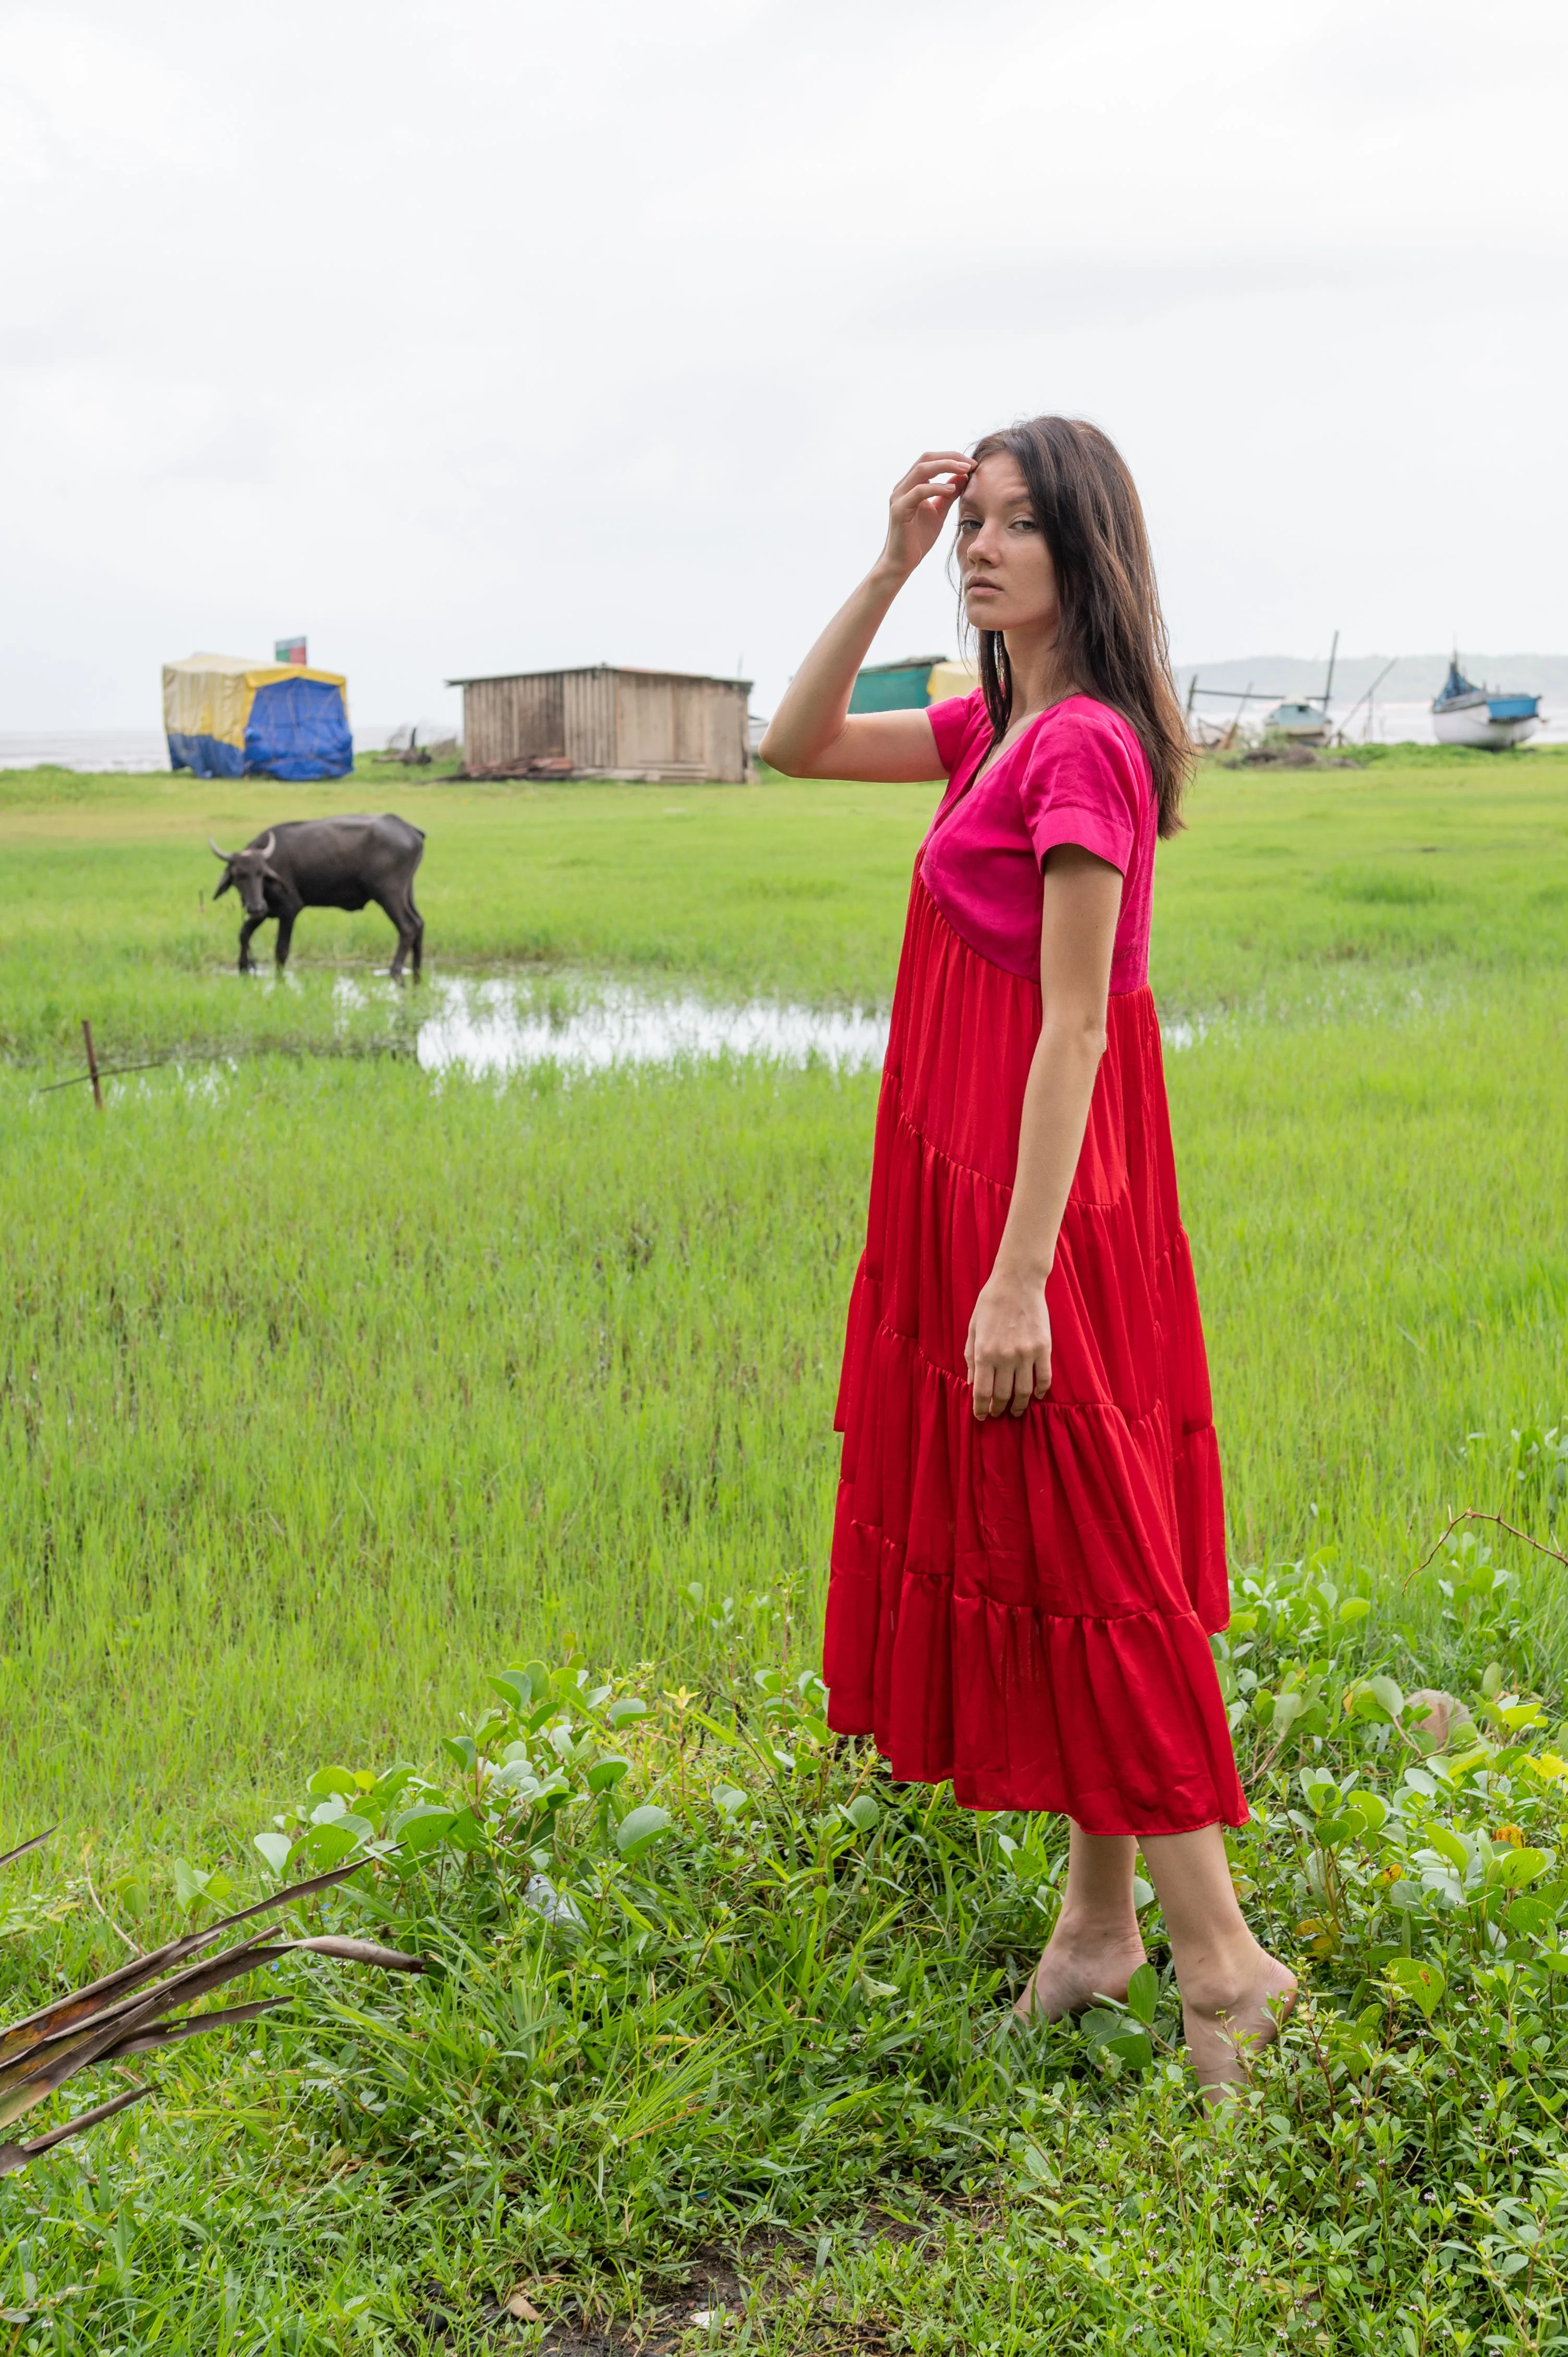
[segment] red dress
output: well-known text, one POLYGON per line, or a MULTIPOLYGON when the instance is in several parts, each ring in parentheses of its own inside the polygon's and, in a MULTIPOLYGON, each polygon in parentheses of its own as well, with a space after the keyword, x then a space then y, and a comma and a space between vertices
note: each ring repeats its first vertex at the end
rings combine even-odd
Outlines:
POLYGON ((1104 705, 1076 696, 1045 713, 975 781, 991 737, 979 695, 932 708, 929 717, 950 782, 917 864, 878 1109, 866 1244, 854 1282, 836 1421, 843 1439, 824 1647, 832 1727, 875 1738, 899 1781, 950 1781, 962 1805, 1067 1813, 1091 1834, 1173 1834, 1247 1817, 1208 1635, 1229 1618, 1221 1490, 1198 1303, 1176 1195, 1157 1019, 1145 973, 1156 812, 1147 759, 1129 726, 1104 705), (1002 1235, 1015 1168, 1022 1101, 1040 1020, 1038 959, 1043 855, 1061 842, 1081 843, 1121 868, 1124 879, 1103 1056, 1047 1294, 1054 1340, 1050 1394, 1021 1417, 975 1422, 963 1363, 967 1328, 1002 1235))

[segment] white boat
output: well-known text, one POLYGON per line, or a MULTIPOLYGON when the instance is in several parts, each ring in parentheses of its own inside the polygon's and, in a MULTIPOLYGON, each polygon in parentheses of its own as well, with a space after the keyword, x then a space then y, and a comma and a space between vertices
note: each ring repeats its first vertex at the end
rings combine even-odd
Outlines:
POLYGON ((1263 726, 1266 734, 1279 735, 1304 745, 1320 745, 1326 741, 1328 731, 1326 705, 1297 700, 1286 700, 1274 706, 1265 716, 1263 726))
POLYGON ((1434 733, 1439 743, 1501 750, 1530 736, 1540 724, 1540 695, 1499 694, 1473 684, 1460 672, 1455 652, 1444 687, 1431 705, 1434 733))

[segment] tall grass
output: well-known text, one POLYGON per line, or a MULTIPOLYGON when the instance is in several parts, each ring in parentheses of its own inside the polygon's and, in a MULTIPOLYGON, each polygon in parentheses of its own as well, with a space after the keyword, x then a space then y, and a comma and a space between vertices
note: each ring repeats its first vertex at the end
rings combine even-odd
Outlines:
MULTIPOLYGON (((648 1691, 708 1684, 734 1647, 722 1600, 767 1590, 769 1644, 811 1660, 837 1452, 830 1427, 843 1310, 860 1236, 875 1080, 733 1063, 580 1082, 432 1080, 411 1061, 414 995, 345 1011, 335 980, 385 955, 381 918, 302 920, 298 987, 245 987, 225 974, 238 918, 196 903, 216 871, 201 843, 342 797, 238 788, 0 780, 7 891, 0 965, 0 1232, 5 1238, 0 1367, 0 1820, 18 1837, 58 1813, 66 1821, 64 1922, 41 1882, 0 1935, 0 1982, 17 2002, 117 1947, 95 1905, 148 1934, 171 1913, 173 1852, 254 1878, 249 1839, 323 1760, 425 1760, 499 1663, 564 1651, 650 1670, 648 1691), (83 1089, 36 1092, 75 1059, 83 1013, 111 1055, 220 1047, 234 1061, 113 1083, 102 1119, 83 1089)), ((1450 1503, 1498 1507, 1545 1539, 1561 1501, 1515 1470, 1568 1408, 1568 1088, 1563 974, 1568 931, 1568 765, 1546 756, 1498 764, 1439 760, 1282 781, 1207 770, 1185 835, 1163 854, 1155 959, 1162 1006, 1197 1039, 1167 1058, 1183 1192, 1206 1315, 1237 1566, 1301 1557, 1373 1598, 1372 1656, 1475 1675, 1431 1577, 1408 1584, 1450 1503)), ((427 2023, 475 2108, 430 2181, 343 2176, 384 2063, 349 2019, 299 2045, 160 2064, 167 2100, 81 2160, 0 2188, 0 2280, 53 2297, 96 2266, 91 2347, 241 2352, 483 2346, 479 2315, 511 2251, 519 2176, 485 2159, 505 2000, 488 1988, 427 2023)), ((886 1000, 926 791, 850 788, 478 790, 400 785, 384 796, 430 829, 424 897, 435 960, 586 967, 809 999, 886 1000)), ((1087 2159, 1046 2203, 1081 2203, 1092 2264, 1061 2224, 948 2229, 924 2311, 911 2261, 839 2241, 768 2346, 829 2347, 853 2317, 897 2316, 911 2344, 1028 2352, 1090 2330, 1151 2349, 1138 2300, 1073 2299, 1091 2269, 1182 2268, 1166 2347, 1227 2346, 1226 2268, 1250 2268, 1245 2314, 1312 2345, 1345 2212, 1302 2256, 1240 2231, 1269 2201, 1267 2157, 1219 2164, 1173 2092, 1076 2112, 1087 2159), (1125 2200, 1202 2210, 1179 2250, 1125 2200)), ((968 1975, 994 1991, 1010 1951, 953 1850, 925 1931, 965 1960, 889 2114, 889 2147, 963 2212, 993 2200, 1011 2093, 959 2050, 968 1975), (953 2092, 984 2083, 986 2143, 961 2167, 953 2092)), ((1508 1672, 1560 1694, 1568 1641, 1559 1575, 1498 1535, 1520 1577, 1508 1672)), ((585 1966, 560 2002, 611 2029, 652 1996, 634 1926, 601 1986, 585 1966)), ((579 2222, 560 2249, 615 2298, 615 2234, 568 2139, 579 2222)), ((832 2134, 821 2056, 770 2119, 771 2161, 832 2134)), ((673 2056, 701 2010, 700 1927, 681 1931, 673 2056)), ((613 2132, 580 2042, 577 2137, 613 2132)), ((649 2171, 680 2178, 682 2140, 650 2114, 649 2171)), ((690 2182, 662 2245, 673 2265, 702 2230, 690 2182)), ((1288 1832, 1269 1900, 1287 1940, 1294 1921, 1288 1832)), ((72 2346, 65 2298, 19 2346, 72 2346)), ((806 1888, 783 1878, 764 1894, 783 1938, 806 1888)), ((914 1930, 881 1981, 923 1989, 914 1930)), ((1375 2346, 1371 2298, 1328 2346, 1375 2346)), ((529 2225, 530 2266, 548 2265, 551 2223, 529 2225)), ((940 1810, 918 1840, 968 1841, 940 1810)))
MULTIPOLYGON (((56 1071, 74 1069, 86 1015, 111 1052, 406 1044, 407 1022, 382 999, 355 1013, 332 993, 338 972, 384 970, 393 936, 381 913, 307 912, 297 928, 288 990, 242 985, 233 974, 240 914, 232 894, 216 903, 209 834, 228 847, 272 821, 385 800, 427 831, 418 886, 433 972, 474 963, 534 971, 564 963, 696 982, 710 992, 886 1006, 914 852, 933 809, 933 789, 770 783, 743 788, 420 786, 397 770, 321 788, 130 780, 67 782, 57 773, 0 773, 5 921, 0 931, 0 1057, 56 1071)), ((1562 964, 1568 949, 1568 753, 1476 757, 1279 778, 1206 767, 1192 797, 1190 831, 1162 850, 1153 977, 1167 1014, 1265 1006, 1277 1017, 1391 1001, 1412 981, 1444 991, 1562 964)))
MULTIPOLYGON (((0 1544, 5 1566, 0 1803, 13 1823, 63 1810, 102 1824, 132 1792, 175 1825, 193 1804, 221 1814, 333 1742, 409 1744, 505 1646, 548 1647, 570 1626, 598 1657, 693 1666, 682 1591, 792 1587, 809 1652, 837 1462, 831 1421, 843 1304, 859 1244, 875 1079, 728 1065, 563 1086, 433 1082, 408 1064, 262 1060, 199 1087, 163 1074, 117 1086, 101 1120, 83 1090, 39 1099, 7 1082, 0 1213, 10 1245, 0 1426, 0 1544)), ((1493 1502, 1514 1426, 1558 1422, 1568 1406, 1568 1162, 1562 1003, 1541 982, 1509 1001, 1396 1024, 1236 1030, 1168 1060, 1185 1192, 1205 1306, 1237 1559, 1268 1560, 1326 1545, 1397 1590, 1445 1502, 1493 1502)), ((1543 1633, 1556 1641, 1563 1608, 1551 1584, 1538 1589, 1543 1633)))

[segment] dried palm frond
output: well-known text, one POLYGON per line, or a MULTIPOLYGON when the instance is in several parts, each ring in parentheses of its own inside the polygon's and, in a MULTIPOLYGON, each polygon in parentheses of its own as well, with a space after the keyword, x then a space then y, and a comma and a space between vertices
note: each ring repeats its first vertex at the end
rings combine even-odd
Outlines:
MULTIPOLYGON (((328 1935, 275 1941, 260 1932, 215 1955, 206 1955, 233 1927, 330 1889, 360 1869, 361 1860, 314 1877, 126 1963, 103 1977, 0 2030, 0 2128, 5 2128, 85 2069, 260 2018, 289 2001, 285 1998, 267 1999, 169 2020, 167 2017, 233 1981, 300 1952, 382 1969, 417 1973, 426 1969, 421 1958, 350 1937, 328 1935)), ((27 2143, 0 2143, 0 2176, 16 2171, 68 2138, 101 2123, 154 2091, 145 2085, 131 2088, 27 2143)), ((27 1854, 49 1837, 47 1832, 0 1857, 1 1867, 27 1854)))

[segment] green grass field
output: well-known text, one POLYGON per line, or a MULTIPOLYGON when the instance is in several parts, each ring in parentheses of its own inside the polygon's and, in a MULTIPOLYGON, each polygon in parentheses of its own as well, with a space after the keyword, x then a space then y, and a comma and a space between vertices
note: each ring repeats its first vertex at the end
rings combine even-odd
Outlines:
MULTIPOLYGON (((0 777, 6 891, 0 950, 0 1204, 7 1261, 0 1395, 0 1831, 63 1821, 52 1867, 19 1869, 4 1975, 15 1999, 116 1949, 83 1879, 146 1941, 173 1924, 176 1855, 262 1888, 250 1840, 323 1760, 426 1762, 505 1663, 581 1652, 660 1690, 716 1694, 741 1657, 722 1598, 792 1668, 811 1663, 836 1455, 830 1426, 842 1315, 861 1229, 875 1079, 730 1062, 590 1080, 429 1078, 411 1059, 421 1000, 373 982, 392 938, 381 915, 302 918, 286 986, 232 975, 239 913, 204 845, 351 800, 424 825, 428 971, 618 976, 733 997, 886 1006, 928 790, 768 784, 744 789, 419 785, 391 766, 329 791, 16 774, 0 777), (181 1067, 112 1083, 102 1119, 84 1087, 39 1092, 79 1070, 83 1015, 107 1063, 179 1054, 181 1067)), ((1492 1508, 1552 1540, 1555 1442, 1568 1415, 1567 757, 1413 755, 1312 775, 1204 770, 1187 834, 1162 851, 1154 976, 1165 1020, 1179 1167, 1208 1329, 1237 1569, 1294 1562, 1372 1598, 1366 1653, 1401 1679, 1478 1676, 1501 1624, 1459 1625, 1421 1562, 1451 1505, 1492 1508)), ((1073 2236, 1004 2193, 1008 2118, 1036 2094, 988 2080, 922 2128, 887 2126, 863 2169, 705 2227, 692 2188, 622 2186, 622 2225, 511 2216, 504 2176, 401 2179, 390 2147, 346 2179, 356 2139, 321 2090, 349 2087, 365 2034, 345 2018, 328 2040, 213 2048, 158 2066, 163 2103, 0 2190, 0 2298, 19 2314, 16 2348, 269 2351, 492 2346, 480 2309, 509 2266, 628 2313, 700 2246, 774 2231, 805 2238, 808 2285, 764 2298, 736 2346, 1036 2350, 1098 2333, 1106 2347, 1380 2346, 1313 2257, 1313 2298, 1273 2245, 1253 2272, 1297 2287, 1240 2330, 1204 2270, 1238 2266, 1235 2219, 1267 2198, 1219 2173, 1167 2339, 1147 2340, 1130 2273, 1123 2308, 1072 2306, 1073 2236), (141 2274, 102 2255, 127 2201, 148 2240, 141 2274), (877 2203, 939 2239, 856 2237, 844 2221, 877 2203), (958 2165, 964 2119, 997 2122, 958 2165)), ((1117 2273, 1150 2213, 1116 2208, 1130 2154, 1208 2136, 1176 2087, 1102 2092, 1083 2114, 1086 2232, 1117 2273)), ((1561 1706, 1568 1619, 1560 1566, 1493 1533, 1515 1584, 1506 1675, 1561 1706)), ((967 1963, 940 2002, 962 2005, 1038 1922, 962 1914, 978 1853, 966 1823, 942 1834, 963 1862, 940 1940, 967 1963)), ((440 2003, 477 2091, 499 2033, 452 2018, 460 1975, 440 2003)), ((804 2117, 797 2055, 759 2133, 780 2154, 804 2117)), ((1439 2265, 1388 2260, 1402 2302, 1437 2298, 1439 2265)), ((1446 2340, 1417 2321, 1412 2349, 1556 2346, 1551 2339, 1446 2340)), ((639 2149, 682 2150, 679 2104, 639 2149)), ((1479 2291, 1455 2330, 1499 2328, 1479 2291)))

